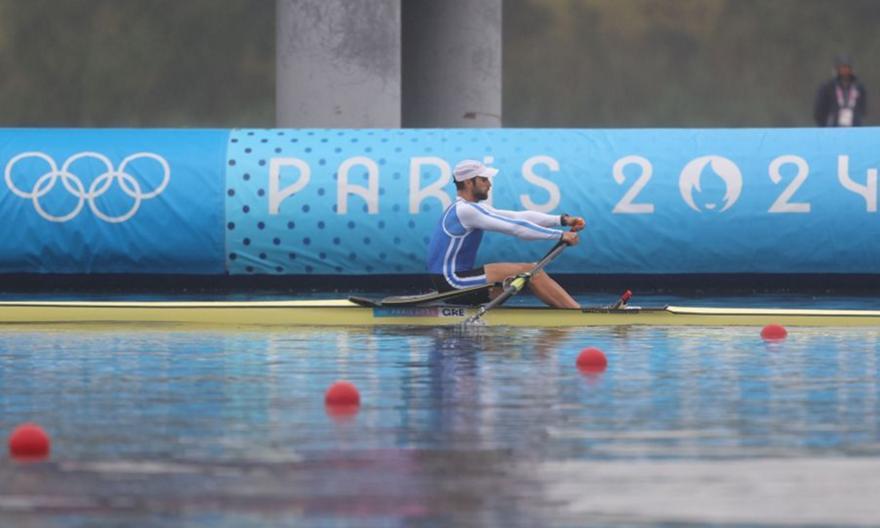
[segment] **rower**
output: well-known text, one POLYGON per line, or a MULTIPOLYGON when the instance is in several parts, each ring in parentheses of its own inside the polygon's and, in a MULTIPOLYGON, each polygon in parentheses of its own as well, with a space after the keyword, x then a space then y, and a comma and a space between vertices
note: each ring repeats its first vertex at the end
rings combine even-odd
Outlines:
MULTIPOLYGON (((429 244, 427 266, 435 287, 441 292, 504 282, 532 269, 534 263, 491 263, 475 268, 475 259, 484 231, 496 231, 527 240, 561 240, 572 247, 579 242, 578 232, 586 226, 583 218, 566 214, 552 215, 534 211, 518 211, 500 210, 480 203, 488 198, 492 180, 499 170, 474 160, 463 160, 456 165, 453 173, 458 199, 445 210, 429 244), (551 228, 558 226, 571 227, 570 232, 551 228)), ((541 270, 528 283, 532 292, 544 303, 556 308, 579 308, 579 304, 554 280, 541 270)), ((500 293, 499 289, 486 287, 471 294, 456 298, 455 302, 465 304, 485 304, 500 293)))

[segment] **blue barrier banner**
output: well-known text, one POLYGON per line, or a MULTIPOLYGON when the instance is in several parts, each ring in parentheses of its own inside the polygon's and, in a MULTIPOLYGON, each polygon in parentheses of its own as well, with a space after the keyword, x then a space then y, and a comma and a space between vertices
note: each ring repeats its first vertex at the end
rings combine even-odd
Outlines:
MULTIPOLYGON (((489 200, 494 207, 583 215, 589 224, 578 247, 568 249, 551 267, 552 272, 573 274, 760 273, 880 273, 877 212, 877 173, 880 157, 873 147, 878 128, 848 129, 608 130, 453 129, 449 130, 0 130, 0 151, 5 177, 0 189, 0 273, 125 273, 325 275, 422 274, 430 232, 456 194, 450 173, 457 160, 477 159, 500 169, 489 200)), ((527 242, 492 233, 486 235, 477 261, 534 261, 550 248, 548 243, 527 242)))
MULTIPOLYGON (((880 273, 880 224, 877 219, 878 128, 849 129, 611 130, 458 129, 452 130, 232 130, 226 162, 226 267, 231 274, 372 274, 425 273, 425 252, 433 227, 455 195, 450 170, 459 159, 477 159, 501 169, 492 186, 491 205, 505 209, 526 209, 583 215, 589 224, 578 247, 568 249, 550 268, 555 272, 585 274, 649 273, 880 273)), ((549 249, 549 244, 515 240, 503 235, 487 234, 477 261, 533 261, 549 249)))
POLYGON ((0 156, 4 169, 4 181, 0 188, 0 273, 154 273, 215 274, 224 273, 224 239, 223 230, 224 168, 228 130, 118 130, 4 129, 0 131, 0 156))

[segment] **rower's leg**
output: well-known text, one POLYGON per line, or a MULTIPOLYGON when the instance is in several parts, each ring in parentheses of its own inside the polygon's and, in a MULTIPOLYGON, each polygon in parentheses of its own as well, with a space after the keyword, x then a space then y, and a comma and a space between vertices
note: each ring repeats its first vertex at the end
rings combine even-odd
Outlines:
MULTIPOLYGON (((530 289, 540 300, 549 305, 558 308, 580 308, 579 304, 553 279, 547 274, 542 271, 532 277, 529 283, 530 289)), ((533 268, 535 264, 525 263, 494 263, 485 265, 485 269, 488 282, 500 282, 517 274, 527 272, 533 268)))
POLYGON ((563 288, 545 272, 542 271, 530 279, 529 286, 533 293, 548 305, 559 308, 580 308, 580 305, 569 295, 567 291, 563 288))

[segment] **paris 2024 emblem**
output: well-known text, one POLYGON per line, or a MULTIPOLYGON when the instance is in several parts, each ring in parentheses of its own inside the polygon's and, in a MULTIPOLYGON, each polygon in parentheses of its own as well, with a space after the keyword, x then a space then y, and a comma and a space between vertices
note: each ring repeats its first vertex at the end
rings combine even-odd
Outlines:
POLYGON ((679 188, 682 198, 689 207, 698 212, 709 211, 723 212, 731 208, 738 199, 742 189, 742 175, 736 164, 730 160, 720 156, 710 155, 697 158, 689 162, 682 170, 679 181, 679 188), (704 184, 713 174, 718 179, 707 185, 701 185, 701 177, 704 184), (703 200, 698 204, 694 197, 695 191, 703 196, 703 200), (724 187, 723 196, 717 184, 719 178, 724 187), (714 200, 715 197, 720 197, 720 205, 718 200, 714 200), (705 170, 708 165, 712 171, 705 170))

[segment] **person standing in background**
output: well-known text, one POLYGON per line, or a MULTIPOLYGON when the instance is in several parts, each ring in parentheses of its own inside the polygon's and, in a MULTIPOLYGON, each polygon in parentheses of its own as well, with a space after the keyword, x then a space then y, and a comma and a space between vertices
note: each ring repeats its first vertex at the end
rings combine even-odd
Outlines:
POLYGON ((866 90, 856 77, 852 63, 849 57, 845 55, 840 55, 835 60, 834 78, 822 84, 817 94, 814 109, 814 118, 817 126, 823 127, 827 126, 838 127, 861 126, 867 111, 867 103, 866 90))

